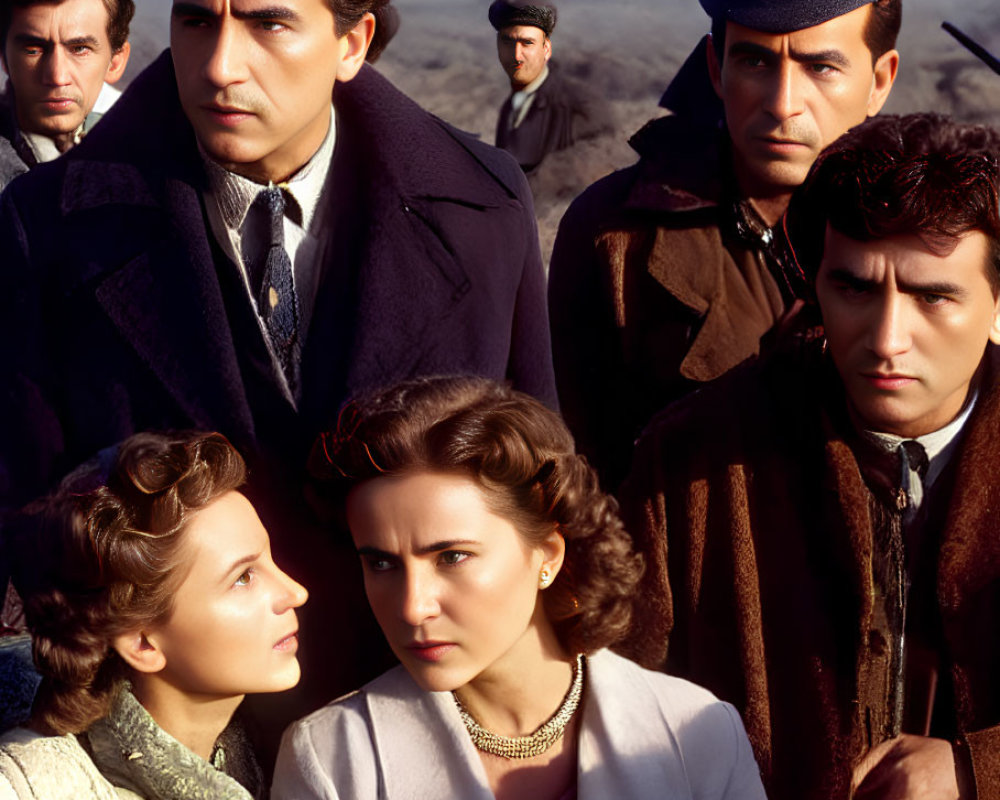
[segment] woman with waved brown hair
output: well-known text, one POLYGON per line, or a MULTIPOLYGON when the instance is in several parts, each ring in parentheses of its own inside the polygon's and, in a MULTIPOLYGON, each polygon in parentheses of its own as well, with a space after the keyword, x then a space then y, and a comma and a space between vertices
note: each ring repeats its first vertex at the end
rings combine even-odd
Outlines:
POLYGON ((272 798, 523 798, 764 798, 758 771, 735 709, 692 684, 641 668, 606 649, 624 635, 642 566, 618 517, 615 501, 599 490, 593 470, 574 451, 572 439, 561 419, 533 398, 482 378, 437 378, 404 383, 345 409, 337 430, 323 437, 314 450, 314 471, 324 475, 332 498, 346 494, 346 519, 363 566, 366 591, 377 620, 401 666, 292 726, 283 740, 272 790, 272 798))
POLYGON ((36 665, 42 679, 29 724, 0 739, 0 798, 55 800, 142 798, 149 800, 243 800, 264 796, 260 772, 243 737, 229 722, 246 693, 282 691, 298 683, 296 608, 305 602, 306 592, 271 560, 268 536, 250 503, 237 490, 246 477, 244 461, 220 434, 183 433, 171 435, 139 434, 67 478, 56 493, 26 509, 10 526, 16 585, 22 597, 36 665))

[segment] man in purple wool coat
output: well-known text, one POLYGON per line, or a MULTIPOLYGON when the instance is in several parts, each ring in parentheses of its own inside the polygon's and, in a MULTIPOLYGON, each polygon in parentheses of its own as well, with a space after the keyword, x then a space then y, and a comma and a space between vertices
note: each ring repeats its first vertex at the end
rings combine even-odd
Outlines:
POLYGON ((547 402, 555 403, 543 278, 531 198, 522 172, 509 156, 454 129, 416 106, 369 66, 394 30, 395 11, 386 0, 174 0, 170 49, 140 75, 96 131, 63 159, 39 167, 5 192, 0 211, 0 266, 6 286, 2 303, 4 373, 0 387, 0 496, 8 509, 43 491, 67 469, 139 429, 212 428, 226 434, 247 457, 252 473, 248 493, 271 532, 276 558, 310 589, 313 599, 303 617, 304 682, 297 697, 280 699, 285 720, 355 686, 379 669, 370 631, 353 551, 313 520, 302 495, 305 459, 317 431, 334 427, 338 409, 350 395, 427 373, 474 373, 505 380, 547 402))

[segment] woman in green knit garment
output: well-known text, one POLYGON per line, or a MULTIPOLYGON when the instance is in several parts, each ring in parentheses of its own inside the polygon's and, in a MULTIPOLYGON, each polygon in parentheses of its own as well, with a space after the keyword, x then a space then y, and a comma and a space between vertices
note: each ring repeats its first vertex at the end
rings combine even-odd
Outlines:
POLYGON ((181 800, 247 800, 264 795, 260 772, 240 728, 230 723, 245 693, 282 691, 298 683, 296 608, 306 602, 306 591, 271 560, 268 536, 250 502, 237 490, 247 476, 243 459, 221 434, 138 434, 68 477, 55 494, 28 507, 9 527, 16 586, 22 595, 36 663, 42 679, 29 723, 0 739, 0 798, 181 800))

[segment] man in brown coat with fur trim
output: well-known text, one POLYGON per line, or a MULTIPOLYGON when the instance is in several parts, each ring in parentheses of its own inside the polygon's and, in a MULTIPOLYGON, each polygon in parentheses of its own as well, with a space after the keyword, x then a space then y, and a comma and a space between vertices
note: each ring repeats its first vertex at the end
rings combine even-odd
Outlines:
POLYGON ((635 631, 626 648, 636 659, 701 683, 741 709, 771 800, 883 799, 1000 798, 1000 461, 1000 156, 1000 133, 925 115, 873 119, 844 136, 821 156, 789 212, 788 225, 798 262, 812 279, 822 323, 780 346, 768 359, 746 365, 660 414, 643 436, 622 498, 627 520, 648 563, 635 631))
POLYGON ((627 471, 636 438, 656 411, 761 351, 762 338, 778 324, 804 291, 800 276, 788 262, 778 222, 819 152, 846 131, 879 111, 889 95, 900 60, 894 45, 901 20, 902 0, 698 0, 712 20, 712 34, 699 44, 667 89, 660 104, 674 113, 651 121, 629 141, 640 161, 597 182, 574 201, 561 222, 550 265, 549 298, 554 365, 562 412, 581 452, 590 459, 609 488, 617 486, 627 471))

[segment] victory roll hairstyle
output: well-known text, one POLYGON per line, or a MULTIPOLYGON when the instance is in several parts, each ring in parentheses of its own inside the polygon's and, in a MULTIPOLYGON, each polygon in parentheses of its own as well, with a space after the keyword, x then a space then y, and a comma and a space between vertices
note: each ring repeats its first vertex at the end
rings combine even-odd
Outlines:
POLYGON ((185 529, 193 514, 245 481, 246 469, 241 456, 222 435, 213 433, 143 434, 133 435, 104 461, 113 460, 109 473, 94 461, 70 475, 54 494, 27 507, 12 520, 9 532, 15 586, 23 599, 26 621, 32 636, 34 662, 43 679, 34 706, 34 717, 58 733, 81 732, 107 713, 117 682, 128 675, 126 664, 111 647, 114 638, 168 618, 174 591, 184 577, 180 549, 185 529))
POLYGON ((573 440, 561 418, 534 398, 485 378, 449 377, 408 381, 346 406, 336 430, 322 436, 314 448, 310 468, 334 501, 343 499, 352 487, 377 477, 405 475, 423 471, 466 475, 478 484, 491 511, 509 521, 526 541, 536 545, 557 529, 567 542, 564 564, 551 587, 542 594, 546 611, 562 643, 570 653, 591 652, 619 641, 626 634, 631 616, 631 600, 642 572, 642 559, 635 552, 619 518, 616 501, 600 490, 596 475, 583 457, 575 454, 573 440))

